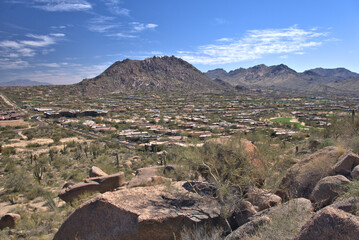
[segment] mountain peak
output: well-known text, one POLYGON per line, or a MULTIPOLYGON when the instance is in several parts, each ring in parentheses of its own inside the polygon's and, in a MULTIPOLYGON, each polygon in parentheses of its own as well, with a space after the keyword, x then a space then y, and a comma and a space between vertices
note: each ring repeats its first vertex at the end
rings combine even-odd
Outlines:
POLYGON ((195 92, 208 92, 218 90, 224 90, 225 86, 213 81, 189 63, 181 59, 174 56, 168 56, 156 57, 148 58, 141 60, 134 60, 126 59, 122 61, 118 61, 113 64, 98 76, 92 79, 86 79, 78 84, 84 94, 96 94, 116 92, 129 92, 172 91, 195 92))

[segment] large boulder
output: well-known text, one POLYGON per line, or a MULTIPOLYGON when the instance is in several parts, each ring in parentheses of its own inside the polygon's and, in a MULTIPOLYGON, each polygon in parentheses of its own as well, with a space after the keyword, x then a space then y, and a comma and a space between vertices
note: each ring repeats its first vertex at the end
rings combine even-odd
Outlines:
POLYGON ((1 230, 8 227, 9 228, 15 228, 17 223, 21 218, 21 216, 17 214, 11 213, 9 213, 5 215, 0 219, 0 230, 1 230))
POLYGON ((191 227, 203 224, 214 224, 219 220, 220 210, 220 206, 216 200, 210 197, 202 196, 196 193, 188 191, 183 187, 184 182, 176 182, 167 187, 162 185, 146 187, 127 188, 113 192, 109 192, 101 195, 83 204, 71 214, 63 224, 55 235, 54 240, 81 239, 93 240, 102 239, 110 240, 114 239, 119 240, 166 240, 175 238, 181 239, 180 233, 183 227, 191 227))
POLYGON ((349 176, 355 166, 359 165, 359 156, 351 151, 348 151, 342 155, 338 160, 338 161, 332 168, 332 174, 341 174, 347 176, 349 176))
POLYGON ((359 239, 359 218, 351 214, 345 212, 341 210, 330 207, 327 207, 317 212, 305 225, 304 225, 299 233, 295 238, 295 240, 329 240, 327 239, 336 240, 349 240, 359 239))
POLYGON ((58 195, 60 198, 66 202, 72 202, 77 199, 83 195, 90 194, 98 192, 102 193, 114 190, 119 187, 123 185, 125 181, 124 174, 125 173, 121 172, 120 173, 98 177, 86 179, 84 182, 79 183, 68 186, 62 189, 58 195))
POLYGON ((317 183, 315 187, 310 196, 310 199, 318 209, 328 205, 333 202, 333 200, 345 192, 344 184, 345 185, 351 182, 348 179, 342 175, 338 175, 334 176, 329 176, 322 179, 317 183))
POLYGON ((104 172, 99 168, 95 166, 94 166, 90 169, 89 176, 92 177, 98 177, 107 176, 108 174, 104 172))
POLYGON ((282 201, 281 197, 266 190, 261 189, 254 187, 250 187, 247 194, 247 200, 253 204, 253 205, 258 207, 258 211, 261 211, 265 209, 279 205, 282 201))
POLYGON ((322 149, 312 154, 306 158, 300 161, 295 164, 289 169, 279 185, 279 190, 275 193, 280 196, 285 200, 289 198, 297 198, 301 197, 308 198, 315 186, 318 181, 322 178, 326 176, 330 175, 331 168, 337 161, 338 157, 342 154, 339 148, 332 146, 322 149))
POLYGON ((254 234, 257 229, 265 224, 267 224, 271 222, 270 218, 266 216, 262 216, 262 217, 257 218, 243 225, 234 231, 225 238, 225 240, 244 240, 250 237, 250 235, 254 234))

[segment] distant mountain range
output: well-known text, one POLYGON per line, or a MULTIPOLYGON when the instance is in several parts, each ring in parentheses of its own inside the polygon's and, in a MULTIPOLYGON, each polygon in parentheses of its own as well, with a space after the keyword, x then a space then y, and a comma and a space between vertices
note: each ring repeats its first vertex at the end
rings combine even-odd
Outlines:
POLYGON ((131 92, 176 92, 191 93, 223 91, 232 87, 224 82, 220 82, 212 80, 189 63, 179 58, 166 56, 149 58, 143 60, 131 60, 127 59, 123 61, 117 61, 97 77, 90 79, 86 79, 75 85, 84 95, 112 93, 115 92, 122 92, 126 93, 131 92))
POLYGON ((0 82, 0 86, 31 86, 48 85, 52 85, 52 84, 44 82, 34 81, 29 80, 25 79, 19 79, 15 80, 6 82, 0 82))
POLYGON ((327 69, 319 68, 308 70, 302 73, 299 73, 285 65, 282 64, 273 66, 267 66, 262 64, 247 69, 241 68, 228 72, 222 69, 211 70, 205 73, 210 79, 220 79, 229 83, 233 86, 239 85, 247 87, 263 88, 286 89, 299 90, 315 92, 321 92, 325 91, 334 92, 345 90, 353 93, 359 90, 359 74, 350 71, 344 68, 327 69))
MULTIPOLYGON (((240 68, 228 72, 222 69, 216 69, 203 73, 187 62, 179 58, 166 56, 149 58, 143 60, 132 60, 128 59, 116 62, 109 67, 102 73, 96 77, 91 79, 85 79, 79 83, 71 85, 65 85, 60 88, 64 91, 68 91, 72 94, 93 95, 116 93, 172 92, 177 93, 222 93, 228 91, 247 91, 254 88, 259 89, 269 89, 303 91, 312 93, 314 92, 346 94, 352 94, 359 95, 359 74, 350 71, 344 68, 327 69, 321 68, 312 69, 299 73, 283 64, 272 66, 267 66, 263 64, 248 68, 240 68)), ((10 82, 0 83, 0 86, 24 86, 47 85, 50 83, 39 82, 27 80, 17 80, 10 82)))

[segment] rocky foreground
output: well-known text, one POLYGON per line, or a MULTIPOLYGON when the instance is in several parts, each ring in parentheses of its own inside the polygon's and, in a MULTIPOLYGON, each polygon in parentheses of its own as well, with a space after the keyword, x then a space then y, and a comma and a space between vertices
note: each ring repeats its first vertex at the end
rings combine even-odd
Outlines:
MULTIPOLYGON (((308 240, 313 239, 341 239, 359 239, 359 219, 357 215, 359 207, 359 197, 341 198, 347 190, 346 186, 354 180, 359 180, 359 156, 350 151, 343 153, 342 149, 335 147, 327 147, 310 155, 292 166, 282 180, 279 189, 273 192, 252 186, 247 186, 245 195, 231 211, 224 218, 223 207, 219 202, 216 193, 216 185, 207 181, 200 176, 197 181, 175 181, 167 177, 166 173, 178 170, 178 166, 158 166, 139 169, 136 176, 129 182, 125 182, 124 173, 108 175, 98 168, 93 167, 90 172, 90 178, 81 183, 73 184, 66 184, 58 196, 70 204, 82 194, 94 192, 104 193, 84 203, 73 212, 62 225, 54 237, 55 240, 78 239, 124 240, 147 239, 224 239, 228 240, 243 239, 268 239, 264 233, 269 230, 278 231, 278 235, 287 234, 280 239, 308 240), (184 233, 184 229, 194 231, 201 228, 205 229, 206 237, 189 238, 184 233), (288 228, 284 234, 282 228, 288 228)), ((18 216, 9 214, 0 219, 0 227, 5 228, 7 223, 13 228, 18 220, 18 216)))

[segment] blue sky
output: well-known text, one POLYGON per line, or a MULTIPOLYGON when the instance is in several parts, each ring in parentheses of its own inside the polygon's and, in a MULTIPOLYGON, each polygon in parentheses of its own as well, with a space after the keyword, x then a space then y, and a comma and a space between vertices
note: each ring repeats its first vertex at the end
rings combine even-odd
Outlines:
POLYGON ((0 82, 18 79, 27 79, 58 84, 66 84, 78 82, 85 78, 95 77, 115 61, 126 59, 142 59, 153 56, 172 55, 185 59, 202 71, 218 68, 232 70, 241 67, 249 67, 259 64, 273 65, 284 63, 298 72, 317 67, 331 68, 344 67, 359 73, 359 0, 236 0, 186 0, 176 1, 154 0, 0 0, 0 82))

